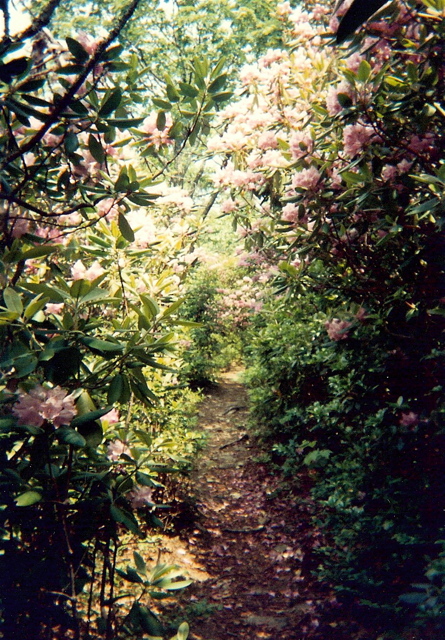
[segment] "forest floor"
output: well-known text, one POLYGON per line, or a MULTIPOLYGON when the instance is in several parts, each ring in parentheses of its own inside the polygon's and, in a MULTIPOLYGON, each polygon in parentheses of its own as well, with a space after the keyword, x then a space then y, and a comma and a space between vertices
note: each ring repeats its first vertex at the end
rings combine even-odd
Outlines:
POLYGON ((162 562, 180 565, 194 581, 174 603, 163 605, 159 612, 171 620, 172 612, 178 623, 185 619, 190 623, 190 640, 253 640, 258 639, 281 640, 327 640, 366 637, 358 627, 351 628, 350 621, 339 619, 338 605, 332 591, 317 584, 311 575, 314 548, 320 544, 319 535, 311 524, 312 502, 309 495, 309 480, 302 478, 298 496, 291 493, 280 478, 261 462, 261 452, 247 431, 248 410, 245 389, 239 381, 239 370, 223 374, 219 382, 206 396, 200 408, 199 427, 207 432, 208 440, 198 459, 190 481, 192 496, 191 508, 178 529, 179 533, 162 537, 159 550, 162 562))

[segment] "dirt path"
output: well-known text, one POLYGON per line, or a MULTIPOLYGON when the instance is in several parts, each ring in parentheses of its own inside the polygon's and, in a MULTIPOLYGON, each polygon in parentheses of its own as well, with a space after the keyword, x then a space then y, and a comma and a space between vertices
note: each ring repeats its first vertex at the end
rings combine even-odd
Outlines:
POLYGON ((239 640, 267 639, 274 640, 305 640, 309 638, 337 639, 336 624, 325 615, 320 626, 320 610, 333 605, 331 594, 316 592, 309 575, 308 560, 312 546, 316 543, 308 525, 311 503, 307 495, 293 500, 280 492, 279 483, 256 459, 259 453, 246 432, 247 411, 245 391, 235 371, 224 375, 217 387, 206 397, 200 409, 199 426, 208 432, 208 444, 200 456, 191 484, 196 504, 197 517, 188 532, 181 532, 181 538, 163 539, 163 561, 181 564, 195 581, 180 600, 191 627, 190 640, 226 640, 233 637, 239 640))

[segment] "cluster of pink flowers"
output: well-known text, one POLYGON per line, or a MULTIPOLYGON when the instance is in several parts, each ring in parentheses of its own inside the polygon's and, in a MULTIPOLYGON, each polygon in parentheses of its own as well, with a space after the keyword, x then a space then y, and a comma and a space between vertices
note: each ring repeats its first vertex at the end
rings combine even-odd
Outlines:
POLYGON ((141 130, 146 134, 149 146, 153 145, 158 149, 164 145, 170 144, 174 141, 168 136, 173 123, 171 116, 167 113, 165 127, 161 130, 158 129, 157 122, 158 114, 154 112, 144 120, 141 130))
POLYGON ((107 447, 107 455, 110 460, 115 462, 119 460, 122 454, 132 457, 130 449, 127 444, 120 440, 116 440, 109 443, 107 447))
POLYGON ((343 135, 344 153, 350 157, 354 157, 361 153, 365 146, 375 137, 375 133, 372 127, 359 123, 348 125, 344 128, 343 135))
POLYGON ((87 280, 91 282, 105 273, 105 270, 103 269, 98 261, 93 262, 92 266, 87 269, 81 260, 77 260, 71 268, 71 273, 73 280, 81 280, 79 279, 87 280))
POLYGON ((292 181, 292 187, 297 188, 301 188, 305 189, 309 191, 315 191, 319 189, 321 185, 321 176, 318 170, 314 167, 309 167, 308 169, 304 169, 294 174, 292 181))
POLYGON ((345 320, 341 320, 337 318, 333 319, 325 323, 325 327, 329 338, 334 341, 338 341, 346 339, 348 336, 348 331, 352 324, 352 323, 345 320))
POLYGON ((415 427, 419 422, 419 415, 412 411, 408 411, 410 412, 403 412, 401 415, 400 422, 399 420, 400 425, 406 428, 415 427))
POLYGON ((50 421, 57 427, 70 424, 77 412, 72 396, 68 395, 67 391, 57 386, 52 388, 46 388, 40 385, 37 385, 27 393, 23 392, 19 394, 19 400, 13 405, 12 413, 19 418, 19 424, 39 427, 43 425, 45 421, 50 421))

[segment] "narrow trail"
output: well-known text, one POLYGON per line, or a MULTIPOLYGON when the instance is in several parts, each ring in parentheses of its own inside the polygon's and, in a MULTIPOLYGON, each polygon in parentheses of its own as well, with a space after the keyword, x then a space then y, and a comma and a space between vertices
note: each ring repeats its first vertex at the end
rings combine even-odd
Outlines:
POLYGON ((205 399, 200 408, 199 426, 208 433, 208 443, 198 460, 191 484, 197 515, 189 531, 183 531, 178 538, 163 539, 162 561, 180 564, 195 581, 178 601, 191 626, 190 640, 256 639, 285 640, 328 639, 341 637, 326 609, 335 608, 334 600, 328 592, 321 593, 313 584, 308 565, 311 549, 317 542, 308 523, 312 506, 307 490, 295 499, 281 494, 278 480, 256 459, 259 452, 246 432, 247 400, 244 388, 238 381, 238 371, 224 374, 219 383, 205 399), (320 612, 324 609, 325 613, 320 621, 320 612))

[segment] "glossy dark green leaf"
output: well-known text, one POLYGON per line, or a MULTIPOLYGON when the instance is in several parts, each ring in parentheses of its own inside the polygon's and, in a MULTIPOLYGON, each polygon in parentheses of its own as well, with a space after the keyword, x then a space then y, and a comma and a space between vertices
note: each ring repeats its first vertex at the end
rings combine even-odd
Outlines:
POLYGON ((115 506, 116 505, 111 505, 110 510, 110 514, 113 520, 118 523, 122 524, 130 531, 138 535, 141 535, 138 525, 136 520, 132 514, 122 509, 115 506))
POLYGON ((171 110, 172 106, 171 103, 165 100, 158 98, 153 98, 152 101, 154 105, 158 107, 167 111, 171 110))
POLYGON ((109 405, 112 405, 120 400, 122 394, 124 389, 124 380, 122 374, 119 373, 114 376, 109 385, 107 395, 107 401, 109 405))
POLYGON ((71 54, 77 62, 81 64, 85 62, 89 59, 89 55, 80 42, 68 36, 65 40, 68 48, 71 54))
POLYGON ((233 96, 233 92, 231 91, 225 91, 227 92, 216 93, 211 96, 213 101, 216 103, 221 103, 226 101, 232 98, 233 96))
POLYGON ((144 606, 140 606, 140 621, 142 629, 147 633, 153 636, 159 637, 163 637, 164 633, 164 629, 163 626, 155 615, 148 608, 144 606))
POLYGON ((125 217, 122 213, 119 213, 118 222, 118 226, 121 233, 124 238, 130 243, 134 241, 135 237, 134 233, 130 225, 125 217))
POLYGON ((90 349, 95 352, 101 353, 101 354, 105 353, 114 354, 121 353, 125 347, 123 345, 109 341, 100 339, 95 337, 83 336, 80 341, 90 349))
POLYGON ((228 74, 224 73, 214 79, 211 83, 208 88, 209 93, 213 94, 214 93, 219 93, 223 89, 227 82, 227 75, 228 74))
POLYGON ((88 140, 88 148, 90 152, 93 157, 99 164, 103 164, 105 157, 105 152, 99 140, 94 136, 90 133, 88 140))
POLYGON ((180 90, 182 95, 188 97, 193 98, 197 97, 199 93, 199 89, 188 83, 186 83, 180 82, 179 84, 180 90))
POLYGON ((79 145, 78 138, 76 134, 72 132, 69 132, 66 136, 64 140, 64 146, 67 153, 71 154, 75 152, 79 147, 79 145))
MULTIPOLYGON (((103 439, 103 430, 101 424, 95 420, 89 420, 77 425, 77 428, 82 437, 85 439, 87 446, 91 448, 95 448, 100 445, 103 439)), ((85 416, 82 416, 83 419, 85 416)))
POLYGON ((122 99, 122 93, 120 89, 116 88, 107 96, 105 98, 98 112, 98 116, 105 117, 110 115, 120 106, 122 99))
POLYGON ((77 417, 71 422, 71 426, 75 428, 79 428, 84 424, 97 420, 110 411, 113 407, 109 406, 102 409, 87 412, 77 417))
POLYGON ((80 433, 70 426, 62 426, 56 430, 55 435, 62 443, 71 445, 75 447, 81 448, 86 446, 86 440, 80 433))
POLYGON ((12 60, 4 64, 0 64, 0 80, 6 84, 10 84, 13 78, 18 76, 25 72, 28 66, 28 58, 24 57, 20 57, 12 60))

